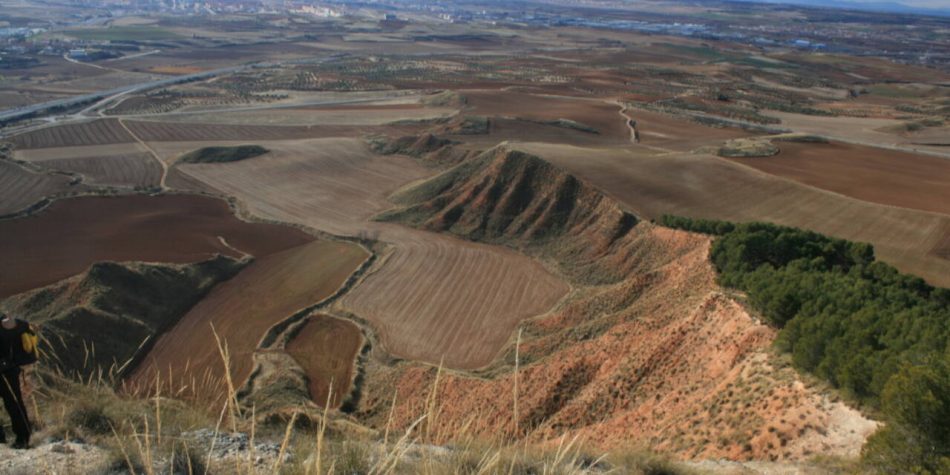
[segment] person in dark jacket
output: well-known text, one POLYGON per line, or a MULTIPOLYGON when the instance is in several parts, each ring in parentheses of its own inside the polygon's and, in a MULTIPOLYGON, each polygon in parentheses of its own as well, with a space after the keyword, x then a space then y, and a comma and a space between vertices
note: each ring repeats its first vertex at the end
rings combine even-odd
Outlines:
MULTIPOLYGON (((12 447, 19 449, 25 449, 29 447, 29 441, 31 433, 31 427, 21 390, 20 378, 22 371, 20 367, 16 362, 14 356, 15 345, 22 345, 22 335, 28 327, 27 323, 12 318, 0 311, 0 396, 9 416, 16 439, 12 447)), ((6 443, 6 434, 0 425, 0 443, 6 443)))

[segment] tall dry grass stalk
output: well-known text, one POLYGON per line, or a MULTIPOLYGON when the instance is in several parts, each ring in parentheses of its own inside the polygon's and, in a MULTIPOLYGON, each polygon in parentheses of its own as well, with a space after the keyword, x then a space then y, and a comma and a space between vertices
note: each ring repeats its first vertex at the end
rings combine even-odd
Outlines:
POLYGON ((512 419, 514 428, 513 434, 513 438, 516 439, 520 437, 519 420, 519 371, 520 349, 522 334, 522 329, 519 328, 516 341, 515 350, 515 357, 513 373, 513 415, 512 419))

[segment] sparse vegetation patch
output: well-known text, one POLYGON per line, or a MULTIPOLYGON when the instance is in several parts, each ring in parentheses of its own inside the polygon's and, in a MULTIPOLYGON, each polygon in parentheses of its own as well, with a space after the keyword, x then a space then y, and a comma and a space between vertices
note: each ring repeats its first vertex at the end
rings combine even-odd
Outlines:
POLYGON ((230 147, 205 147, 185 154, 178 160, 182 163, 196 164, 199 163, 223 163, 239 161, 260 156, 269 152, 269 150, 258 145, 241 145, 230 147))

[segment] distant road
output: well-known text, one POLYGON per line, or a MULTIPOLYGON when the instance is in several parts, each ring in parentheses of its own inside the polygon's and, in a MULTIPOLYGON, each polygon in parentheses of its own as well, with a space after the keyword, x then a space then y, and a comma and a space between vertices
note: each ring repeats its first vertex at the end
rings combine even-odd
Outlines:
POLYGON ((104 91, 75 96, 69 98, 50 101, 42 103, 19 107, 0 111, 0 123, 27 117, 34 114, 38 114, 55 108, 68 107, 108 98, 119 95, 133 93, 174 84, 208 78, 219 75, 238 71, 256 66, 257 65, 242 65, 171 77, 155 81, 130 85, 104 91))

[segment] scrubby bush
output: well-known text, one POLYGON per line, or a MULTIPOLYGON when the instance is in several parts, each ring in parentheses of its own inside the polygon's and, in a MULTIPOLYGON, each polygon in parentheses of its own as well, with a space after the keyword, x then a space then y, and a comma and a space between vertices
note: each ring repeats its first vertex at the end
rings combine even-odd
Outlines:
POLYGON ((776 345, 791 355, 795 367, 822 377, 859 402, 881 412, 889 425, 873 437, 866 448, 866 457, 879 467, 904 467, 898 472, 937 473, 949 468, 950 440, 950 290, 932 287, 918 277, 902 274, 887 264, 875 260, 872 245, 846 241, 803 230, 762 223, 748 223, 731 226, 702 220, 664 216, 660 223, 678 228, 718 234, 710 253, 722 285, 744 291, 753 307, 780 330, 776 345))

